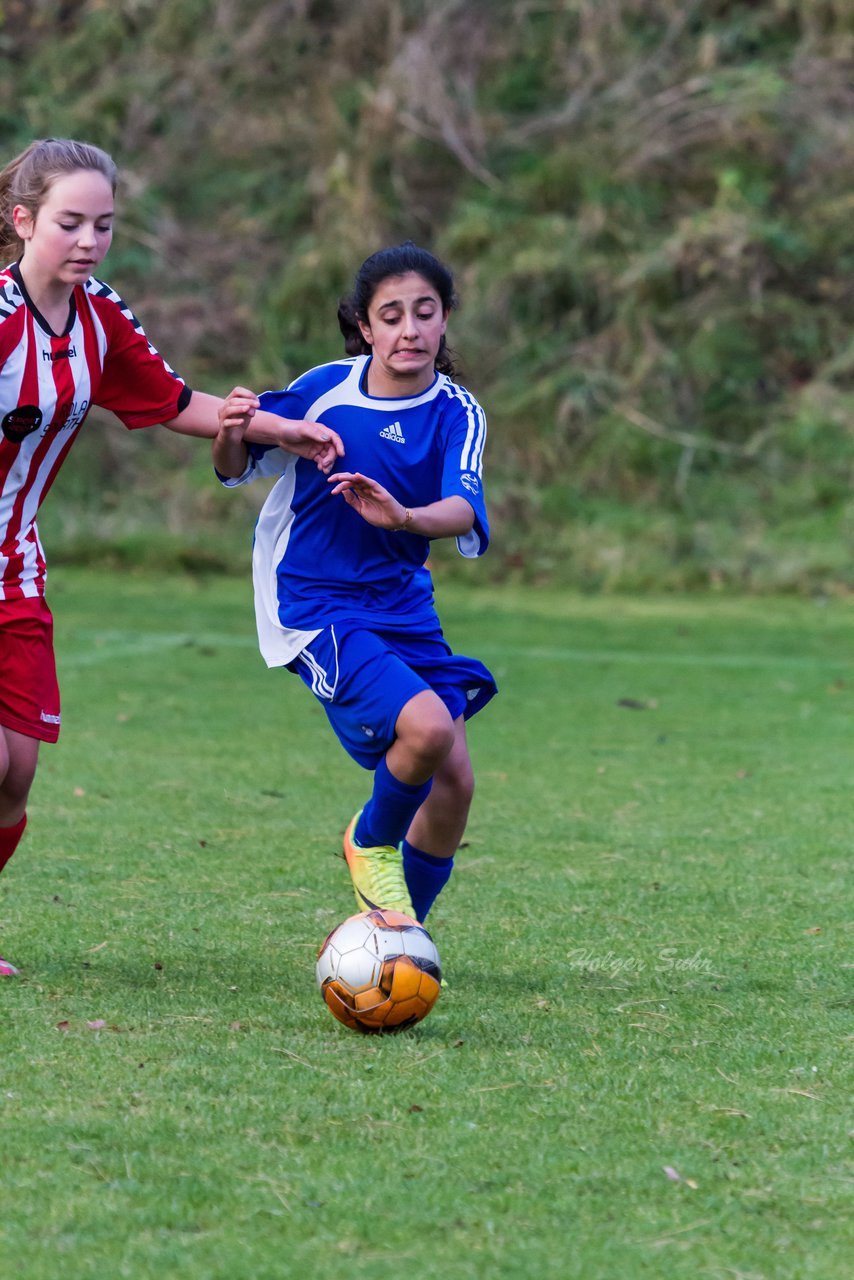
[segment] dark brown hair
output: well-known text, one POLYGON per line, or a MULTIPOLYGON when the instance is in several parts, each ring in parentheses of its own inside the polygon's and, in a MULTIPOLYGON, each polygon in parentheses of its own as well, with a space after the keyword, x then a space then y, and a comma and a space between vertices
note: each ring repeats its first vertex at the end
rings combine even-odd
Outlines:
MULTIPOLYGON (((372 255, 363 263, 356 276, 352 292, 340 301, 338 309, 339 326, 345 340, 345 350, 348 355, 370 354, 371 347, 364 338, 357 322, 367 323, 370 303, 379 285, 388 278, 415 273, 427 280, 438 293, 444 313, 458 306, 452 273, 441 261, 428 251, 415 245, 411 240, 400 245, 384 249, 372 255)), ((435 362, 436 370, 454 377, 454 361, 443 334, 435 362)))

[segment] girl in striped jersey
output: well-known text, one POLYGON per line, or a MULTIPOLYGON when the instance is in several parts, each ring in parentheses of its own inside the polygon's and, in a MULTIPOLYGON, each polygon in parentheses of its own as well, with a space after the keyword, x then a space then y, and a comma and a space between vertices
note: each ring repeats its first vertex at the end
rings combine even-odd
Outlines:
MULTIPOLYGON (((61 721, 52 638, 52 617, 44 599, 46 567, 35 516, 93 403, 112 410, 129 429, 164 424, 179 433, 211 438, 217 433, 220 398, 189 390, 149 342, 133 312, 109 286, 92 276, 111 244, 117 169, 108 154, 83 142, 49 139, 33 143, 0 173, 0 245, 18 258, 0 272, 0 870, 8 861, 25 831, 27 801, 41 741, 56 742, 61 721)), ((311 460, 327 472, 343 450, 333 431, 310 422, 288 421, 264 411, 253 418, 252 436, 311 460)), ((10 963, 0 959, 0 976, 16 972, 10 963)))
POLYGON ((374 774, 372 796, 348 826, 343 843, 359 910, 386 906, 423 920, 449 876, 467 821, 474 785, 464 722, 489 702, 497 687, 481 662, 453 653, 442 634, 426 562, 433 538, 454 537, 463 556, 476 557, 485 552, 489 535, 482 483, 482 459, 486 428, 483 412, 473 396, 455 382, 444 333, 455 300, 452 274, 432 255, 409 243, 372 255, 359 270, 353 294, 338 310, 348 358, 310 370, 284 391, 262 395, 261 405, 276 412, 316 418, 340 434, 345 451, 341 470, 325 479, 277 449, 244 442, 254 405, 238 387, 222 406, 213 459, 221 479, 229 486, 260 476, 281 476, 264 505, 255 532, 253 558, 257 625, 262 653, 269 666, 284 666, 299 675, 320 701, 346 752, 374 774))

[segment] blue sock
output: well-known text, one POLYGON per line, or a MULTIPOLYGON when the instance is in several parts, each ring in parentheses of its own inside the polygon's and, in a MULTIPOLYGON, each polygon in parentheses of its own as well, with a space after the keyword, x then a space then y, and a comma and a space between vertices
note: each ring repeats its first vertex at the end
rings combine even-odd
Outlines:
POLYGON ((428 854, 414 847, 405 839, 403 845, 403 861, 405 878, 417 919, 423 922, 439 894, 446 884, 451 875, 455 857, 443 858, 428 854))
POLYGON ((420 785, 411 785, 397 779, 390 771, 383 756, 375 771, 373 792, 360 817, 354 833, 355 842, 362 847, 385 845, 396 847, 400 844, 415 814, 431 790, 432 779, 420 785))

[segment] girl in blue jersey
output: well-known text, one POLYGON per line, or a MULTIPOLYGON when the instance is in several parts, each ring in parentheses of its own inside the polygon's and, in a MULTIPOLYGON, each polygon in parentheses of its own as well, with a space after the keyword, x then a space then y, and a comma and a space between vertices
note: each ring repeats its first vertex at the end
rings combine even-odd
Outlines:
POLYGON ((360 268, 352 294, 338 309, 348 357, 307 371, 283 391, 261 395, 260 406, 281 415, 316 420, 338 433, 345 448, 340 470, 326 478, 279 448, 244 441, 258 399, 237 387, 221 406, 213 459, 221 481, 231 487, 260 476, 280 476, 259 514, 253 552, 256 618, 261 650, 268 666, 284 666, 299 675, 320 701, 343 747, 359 764, 375 772, 372 795, 345 832, 344 849, 359 909, 394 908, 423 921, 449 876, 466 824, 474 787, 464 723, 493 697, 497 688, 489 671, 477 660, 452 653, 441 631, 426 561, 433 538, 454 537, 463 556, 477 557, 486 550, 489 534, 481 480, 486 421, 477 400, 455 381, 444 334, 456 298, 451 272, 431 254, 409 242, 374 254, 360 268))

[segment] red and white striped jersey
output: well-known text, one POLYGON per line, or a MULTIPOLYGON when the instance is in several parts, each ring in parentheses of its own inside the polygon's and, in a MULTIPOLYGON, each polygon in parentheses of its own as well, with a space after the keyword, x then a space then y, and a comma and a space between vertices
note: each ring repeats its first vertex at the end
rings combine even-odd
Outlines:
POLYGON ((45 562, 36 524, 36 514, 93 403, 112 411, 131 430, 171 420, 188 404, 192 393, 152 346, 132 311, 110 286, 92 277, 73 290, 68 326, 62 336, 55 335, 29 299, 17 264, 0 271, 0 542, 0 599, 12 600, 44 594, 45 562))

